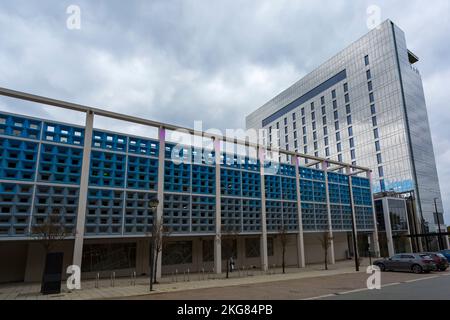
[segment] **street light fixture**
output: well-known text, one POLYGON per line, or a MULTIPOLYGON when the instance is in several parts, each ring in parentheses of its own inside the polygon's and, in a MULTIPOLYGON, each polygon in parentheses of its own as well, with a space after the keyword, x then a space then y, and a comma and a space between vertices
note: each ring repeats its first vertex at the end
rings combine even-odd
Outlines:
MULTIPOLYGON (((154 261, 154 243, 155 239, 153 233, 151 238, 150 245, 150 291, 153 291, 153 279, 154 265, 153 267, 154 261)), ((153 225, 155 222, 155 216, 156 208, 157 208, 159 204, 159 200, 157 198, 153 198, 148 202, 148 206, 151 211, 153 215, 153 225)))

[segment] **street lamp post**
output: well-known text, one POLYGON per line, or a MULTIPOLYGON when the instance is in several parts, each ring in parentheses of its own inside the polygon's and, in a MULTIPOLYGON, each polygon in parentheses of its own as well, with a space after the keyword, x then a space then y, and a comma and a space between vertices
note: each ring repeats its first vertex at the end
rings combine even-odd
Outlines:
MULTIPOLYGON (((150 291, 153 291, 153 283, 154 263, 154 241, 155 241, 153 232, 151 237, 150 244, 150 291)), ((155 215, 156 211, 154 210, 158 207, 159 202, 157 198, 153 198, 149 201, 148 205, 150 210, 151 210, 153 217, 153 222, 152 229, 157 217, 155 215)))
POLYGON ((440 218, 439 213, 437 209, 437 205, 436 200, 439 198, 434 198, 435 212, 438 224, 438 244, 439 250, 441 250, 443 249, 441 235, 441 229, 440 218))

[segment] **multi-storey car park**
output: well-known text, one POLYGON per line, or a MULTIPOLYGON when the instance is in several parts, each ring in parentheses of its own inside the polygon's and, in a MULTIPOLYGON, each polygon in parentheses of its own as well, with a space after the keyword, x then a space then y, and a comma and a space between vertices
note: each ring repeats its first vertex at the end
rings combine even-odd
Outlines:
MULTIPOLYGON (((64 252, 64 268, 72 264, 81 266, 83 276, 91 276, 96 273, 126 275, 135 270, 138 275, 148 273, 149 263, 149 233, 156 217, 163 217, 164 225, 171 230, 159 260, 158 275, 189 270, 221 273, 229 256, 234 255, 236 267, 253 267, 265 270, 281 263, 280 229, 286 231, 288 239, 286 257, 287 265, 302 267, 306 264, 323 262, 323 250, 319 242, 324 232, 332 235, 330 261, 345 259, 353 252, 352 227, 355 226, 360 254, 364 254, 369 237, 374 253, 379 252, 375 221, 369 169, 345 163, 288 151, 280 151, 286 160, 270 164, 278 170, 268 175, 264 165, 265 148, 246 142, 234 141, 256 150, 254 158, 223 153, 223 137, 202 133, 204 139, 213 140, 213 148, 205 152, 200 163, 186 161, 179 163, 172 160, 172 150, 177 146, 166 137, 169 131, 178 130, 176 126, 1 88, 1 95, 81 112, 86 115, 85 127, 0 111, 0 257, 0 281, 36 281, 41 279, 44 262, 44 253, 31 231, 51 214, 58 214, 61 221, 74 235, 63 241, 58 250, 64 252), (93 129, 94 116, 106 117, 147 126, 159 132, 155 138, 134 136, 124 133, 93 129), (154 213, 148 204, 154 197, 160 201, 154 213), (322 167, 317 169, 304 164, 303 158, 322 167)), ((177 153, 186 160, 194 156, 193 146, 184 145, 177 153)), ((182 128, 193 135, 199 132, 182 128)))
MULTIPOLYGON (((410 216, 411 228, 406 229, 406 236, 412 236, 415 251, 436 250, 448 246, 447 236, 441 236, 439 243, 435 233, 446 231, 443 221, 443 208, 421 76, 415 65, 419 59, 408 49, 403 31, 392 22, 388 20, 353 43, 249 115, 247 119, 247 128, 265 128, 269 130, 265 144, 281 148, 368 167, 373 170, 372 188, 374 193, 395 192, 409 196, 416 210, 410 216)), ((402 239, 390 237, 382 246, 391 248, 389 253, 393 253, 393 243, 402 239)))

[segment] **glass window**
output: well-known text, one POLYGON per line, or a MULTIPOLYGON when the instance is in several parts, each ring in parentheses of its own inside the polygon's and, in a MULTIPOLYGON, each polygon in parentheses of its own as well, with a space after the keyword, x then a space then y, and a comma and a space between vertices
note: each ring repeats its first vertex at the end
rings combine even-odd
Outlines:
POLYGON ((307 146, 304 146, 304 154, 305 154, 309 153, 307 151, 307 146))
POLYGON ((374 101, 374 96, 372 91, 370 94, 369 92, 369 97, 370 103, 373 103, 374 101))
POLYGON ((349 103, 349 96, 347 92, 344 97, 345 103, 349 103))
POLYGON ((338 132, 340 131, 336 132, 336 140, 339 141, 340 141, 341 137, 340 139, 340 132, 338 132))
POLYGON ((304 107, 302 108, 301 109, 301 115, 304 116, 305 116, 305 111, 304 107))
POLYGON ((314 102, 311 102, 310 107, 311 107, 311 111, 315 110, 314 109, 314 102))
POLYGON ((335 100, 333 100, 333 108, 336 109, 337 107, 337 101, 335 100))
POLYGON ((338 118, 338 111, 336 111, 338 110, 334 111, 334 119, 337 120, 338 118))
POLYGON ((284 130, 286 135, 288 132, 288 127, 283 128, 286 130, 284 130))
POLYGON ((356 157, 355 150, 353 149, 351 150, 350 151, 351 158, 353 161, 356 157))
POLYGON ((376 151, 380 151, 380 145, 379 141, 375 141, 375 147, 376 151))
POLYGON ((316 140, 314 143, 314 150, 317 150, 318 146, 316 140))
POLYGON ((307 136, 303 136, 303 144, 307 144, 307 136))
POLYGON ((379 137, 378 128, 375 128, 374 131, 374 139, 379 139, 379 137))
POLYGON ((323 116, 322 121, 323 125, 326 125, 327 121, 327 120, 326 116, 323 116))
POLYGON ((350 148, 354 148, 354 138, 350 138, 349 141, 350 148))
POLYGON ((297 137, 297 131, 294 131, 293 134, 295 140, 297 137))
POLYGON ((316 130, 316 122, 312 122, 312 129, 315 130, 316 130))
POLYGON ((328 133, 327 126, 324 126, 323 129, 324 135, 328 135, 328 133))
POLYGON ((378 166, 378 171, 379 177, 383 177, 384 175, 383 167, 381 165, 379 168, 378 166))
POLYGON ((339 143, 341 142, 337 143, 336 147, 337 145, 337 152, 341 152, 342 150, 341 143, 339 143))
POLYGON ((335 130, 339 130, 339 121, 335 121, 335 130))
POLYGON ((367 80, 370 80, 372 78, 371 73, 371 71, 369 70, 366 71, 367 80))
POLYGON ((322 106, 322 115, 325 115, 326 113, 326 107, 324 106, 322 106))
POLYGON ((296 122, 293 122, 293 128, 295 131, 296 127, 296 122))
POLYGON ((351 125, 352 123, 352 119, 351 115, 348 115, 347 118, 347 125, 351 125))
POLYGON ((306 120, 305 117, 302 117, 302 125, 305 125, 306 124, 306 120))
MULTIPOLYGON (((314 154, 315 157, 318 157, 319 155, 318 151, 315 151, 314 154)), ((319 168, 317 166, 319 165, 316 165, 316 168, 319 168)))
POLYGON ((368 91, 372 91, 373 90, 372 81, 369 81, 368 84, 368 91))
POLYGON ((328 146, 329 142, 329 140, 327 136, 326 138, 325 136, 324 141, 325 146, 328 146))
POLYGON ((284 125, 287 125, 287 118, 285 116, 284 121, 284 125))
POLYGON ((315 130, 313 133, 313 140, 316 140, 317 138, 317 134, 315 130))
POLYGON ((294 142, 294 146, 296 149, 296 151, 298 147, 298 143, 296 139, 294 142))
POLYGON ((325 104, 325 98, 323 95, 321 98, 321 104, 325 104))
POLYGON ((372 122, 373 126, 377 126, 377 117, 375 116, 372 117, 372 122))
POLYGON ((364 58, 365 64, 365 66, 368 66, 369 64, 369 57, 367 54, 364 58))
POLYGON ((382 158, 381 153, 377 153, 376 158, 377 156, 377 163, 380 164, 382 163, 382 158))
POLYGON ((314 120, 315 120, 315 112, 312 112, 311 115, 311 119, 314 120))
POLYGON ((279 129, 279 122, 276 123, 276 128, 279 129))
POLYGON ((374 104, 373 104, 370 106, 371 110, 371 114, 374 115, 376 113, 376 109, 374 104))
POLYGON ((342 154, 338 154, 338 161, 341 162, 342 162, 342 154))
POLYGON ((352 127, 349 127, 348 130, 348 134, 349 136, 353 136, 353 131, 352 127))
POLYGON ((292 118, 295 122, 296 118, 296 114, 294 113, 292 113, 292 118))
POLYGON ((346 105, 346 113, 349 114, 351 113, 351 110, 350 105, 346 105))
POLYGON ((329 153, 329 149, 327 146, 325 149, 325 155, 327 158, 330 154, 329 153))
POLYGON ((245 239, 245 246, 246 258, 255 258, 260 256, 260 242, 259 238, 249 238, 245 239))
POLYGON ((343 88, 344 88, 344 92, 347 92, 348 90, 348 83, 344 83, 343 88))
POLYGON ((332 99, 335 99, 336 97, 336 90, 332 90, 332 99))
POLYGON ((302 129, 303 134, 306 134, 307 130, 306 131, 306 126, 303 126, 302 129))

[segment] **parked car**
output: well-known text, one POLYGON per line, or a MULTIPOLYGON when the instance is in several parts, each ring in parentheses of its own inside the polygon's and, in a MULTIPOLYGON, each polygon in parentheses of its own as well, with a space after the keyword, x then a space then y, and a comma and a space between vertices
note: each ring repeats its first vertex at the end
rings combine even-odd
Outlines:
POLYGON ((448 261, 449 263, 450 261, 450 250, 442 250, 438 252, 442 254, 443 254, 448 261))
POLYGON ((442 253, 436 252, 427 252, 423 254, 425 254, 431 257, 436 265, 438 270, 441 271, 445 271, 449 267, 449 263, 447 259, 442 253))
POLYGON ((437 269, 436 265, 431 257, 425 254, 409 253, 405 253, 401 254, 397 254, 389 258, 382 259, 374 261, 373 264, 379 267, 381 271, 411 271, 418 274, 423 272, 427 273, 433 271, 437 269))

